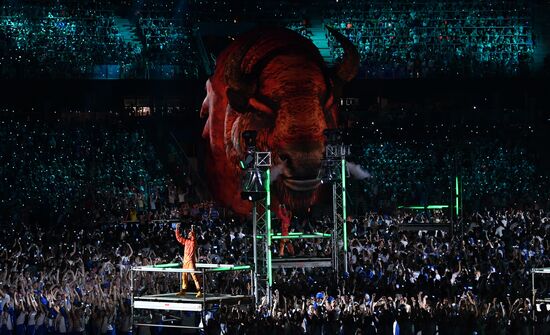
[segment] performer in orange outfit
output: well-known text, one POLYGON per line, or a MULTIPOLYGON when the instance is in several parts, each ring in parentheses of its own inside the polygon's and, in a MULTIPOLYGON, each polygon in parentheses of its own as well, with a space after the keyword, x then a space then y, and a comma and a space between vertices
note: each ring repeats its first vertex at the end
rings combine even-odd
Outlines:
MULTIPOLYGON (((291 218, 291 213, 287 210, 285 205, 279 205, 277 213, 278 216, 281 221, 281 236, 289 236, 289 230, 291 218)), ((279 255, 284 257, 284 250, 286 244, 288 251, 290 255, 294 255, 294 250, 291 242, 287 239, 281 239, 279 247, 279 255)))
MULTIPOLYGON (((180 224, 177 224, 175 233, 177 241, 184 246, 183 269, 190 269, 195 270, 195 256, 197 249, 197 244, 193 224, 191 227, 188 238, 180 237, 180 224)), ((196 287, 197 291, 196 297, 202 297, 202 293, 200 284, 197 277, 196 273, 182 273, 182 283, 181 290, 176 294, 179 296, 183 296, 186 294, 188 281, 188 275, 191 275, 196 287)))

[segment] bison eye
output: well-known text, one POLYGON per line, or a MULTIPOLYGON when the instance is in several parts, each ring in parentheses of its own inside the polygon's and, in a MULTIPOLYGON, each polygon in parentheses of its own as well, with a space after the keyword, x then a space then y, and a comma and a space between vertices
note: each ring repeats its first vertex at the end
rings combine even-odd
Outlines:
POLYGON ((238 113, 243 114, 252 113, 256 115, 263 116, 267 117, 273 115, 275 110, 279 109, 278 108, 277 104, 270 100, 269 98, 261 96, 253 97, 247 97, 239 92, 229 88, 227 91, 227 96, 232 110, 238 113))
POLYGON ((279 109, 278 108, 277 104, 268 98, 266 97, 260 97, 262 96, 255 98, 250 98, 249 100, 249 104, 253 109, 262 113, 269 114, 273 114, 275 110, 279 109))
POLYGON ((333 95, 330 95, 325 103, 324 108, 324 114, 327 121, 327 124, 331 127, 332 127, 336 126, 337 122, 336 115, 334 115, 335 102, 334 99, 333 95))

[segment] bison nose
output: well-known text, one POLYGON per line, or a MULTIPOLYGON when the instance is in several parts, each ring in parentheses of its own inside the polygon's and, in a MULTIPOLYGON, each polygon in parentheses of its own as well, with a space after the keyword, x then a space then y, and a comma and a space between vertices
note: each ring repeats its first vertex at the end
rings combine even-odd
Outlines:
POLYGON ((292 169, 292 165, 293 161, 291 157, 288 153, 284 152, 279 152, 278 155, 281 162, 285 162, 285 164, 288 169, 292 169))
POLYGON ((281 161, 284 161, 286 168, 285 177, 295 179, 315 179, 317 176, 322 156, 322 152, 319 154, 315 152, 303 151, 280 151, 278 155, 281 161))

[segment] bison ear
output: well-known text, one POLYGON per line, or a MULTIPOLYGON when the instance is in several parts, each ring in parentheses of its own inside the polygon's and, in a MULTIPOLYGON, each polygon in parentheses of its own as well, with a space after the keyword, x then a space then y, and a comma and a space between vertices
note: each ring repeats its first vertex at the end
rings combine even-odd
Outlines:
POLYGON ((330 128, 334 128, 338 127, 338 108, 336 105, 334 95, 330 94, 324 105, 324 112, 327 123, 327 124, 330 128))
POLYGON ((325 102, 324 109, 326 110, 332 108, 335 102, 334 95, 330 94, 329 94, 325 102))

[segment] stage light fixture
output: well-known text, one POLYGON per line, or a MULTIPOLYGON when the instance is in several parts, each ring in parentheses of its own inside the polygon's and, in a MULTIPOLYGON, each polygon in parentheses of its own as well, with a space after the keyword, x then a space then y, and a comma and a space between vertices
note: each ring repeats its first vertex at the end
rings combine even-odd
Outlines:
POLYGON ((241 183, 241 190, 242 188, 241 197, 242 199, 254 202, 265 198, 267 194, 266 185, 264 179, 263 172, 256 164, 256 142, 257 130, 244 130, 241 135, 246 146, 247 151, 244 158, 239 163, 242 169, 245 170, 241 183))
POLYGON ((244 159, 240 161, 240 166, 242 170, 248 169, 253 167, 254 159, 254 154, 250 152, 248 153, 247 153, 244 159))
POLYGON ((244 200, 253 201, 257 201, 262 199, 266 197, 266 190, 264 181, 262 177, 262 173, 260 169, 256 168, 248 168, 245 173, 242 180, 242 187, 241 198, 244 200))
POLYGON ((255 148, 256 142, 257 131, 255 130, 247 130, 241 133, 244 140, 245 144, 247 148, 255 148))
POLYGON ((327 159, 322 159, 321 166, 320 171, 319 169, 318 179, 320 179, 322 184, 329 183, 331 183, 338 179, 339 177, 338 167, 335 164, 333 160, 327 159))

